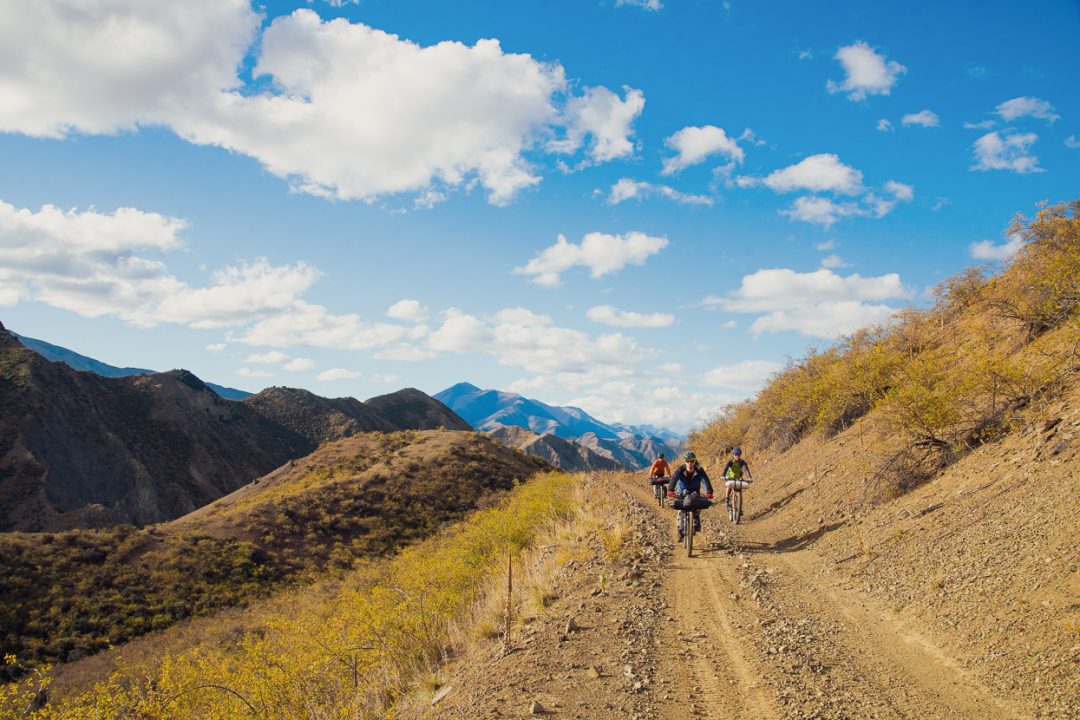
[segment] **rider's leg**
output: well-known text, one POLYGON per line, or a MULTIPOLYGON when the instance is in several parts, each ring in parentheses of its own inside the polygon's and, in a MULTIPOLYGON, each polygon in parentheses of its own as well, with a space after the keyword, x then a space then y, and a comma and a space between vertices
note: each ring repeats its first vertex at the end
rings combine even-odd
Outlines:
POLYGON ((700 511, 693 511, 693 523, 694 531, 696 532, 700 531, 701 526, 700 525, 700 511))

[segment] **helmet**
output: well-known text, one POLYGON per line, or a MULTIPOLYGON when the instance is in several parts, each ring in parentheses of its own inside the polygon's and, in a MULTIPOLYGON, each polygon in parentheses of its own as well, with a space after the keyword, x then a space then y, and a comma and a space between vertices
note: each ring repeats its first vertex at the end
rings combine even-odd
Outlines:
POLYGON ((732 449, 732 454, 736 456, 737 456, 741 455, 741 451, 740 447, 737 446, 732 449))
POLYGON ((696 460, 696 456, 694 452, 690 451, 686 451, 683 456, 684 461, 696 460))
POLYGON ((662 452, 658 454, 658 459, 663 459, 665 458, 665 454, 662 452))

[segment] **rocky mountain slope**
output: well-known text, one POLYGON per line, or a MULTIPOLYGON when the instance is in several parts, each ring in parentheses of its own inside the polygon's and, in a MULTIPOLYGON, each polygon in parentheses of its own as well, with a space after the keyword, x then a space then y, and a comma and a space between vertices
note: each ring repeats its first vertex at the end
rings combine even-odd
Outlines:
POLYGON ((585 446, 562 438, 553 434, 540 435, 524 428, 508 426, 489 431, 486 435, 503 445, 517 449, 529 455, 541 458, 552 465, 568 472, 580 472, 596 470, 621 470, 625 467, 614 459, 597 453, 585 446))
POLYGON ((594 418, 580 408, 554 406, 516 394, 492 390, 483 390, 469 383, 459 383, 433 396, 447 405, 478 430, 491 431, 506 427, 524 428, 540 435, 554 435, 578 444, 625 467, 634 469, 647 468, 659 452, 674 454, 681 449, 681 438, 670 431, 649 426, 629 426, 605 423, 594 418))
POLYGON ((377 399, 379 409, 351 400, 328 400, 298 391, 272 390, 243 402, 225 400, 186 370, 110 378, 55 363, 28 349, 0 325, 0 531, 37 531, 131 523, 144 524, 178 517, 220 497, 293 458, 305 456, 322 443, 369 429, 392 430, 405 429, 381 413, 429 427, 443 421, 460 428, 465 423, 434 400, 421 401, 414 390, 377 399))

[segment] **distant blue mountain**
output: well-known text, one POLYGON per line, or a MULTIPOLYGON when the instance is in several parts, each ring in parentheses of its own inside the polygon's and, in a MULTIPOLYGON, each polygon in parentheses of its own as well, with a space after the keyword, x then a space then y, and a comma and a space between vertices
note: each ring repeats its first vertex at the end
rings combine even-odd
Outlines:
POLYGON ((587 433, 594 433, 601 439, 616 440, 620 438, 619 429, 595 419, 579 408, 554 406, 516 394, 493 390, 483 390, 469 383, 459 383, 433 396, 448 406, 478 430, 489 431, 508 426, 526 428, 538 434, 552 434, 569 439, 575 438, 587 433))
POLYGON ((505 427, 525 428, 540 435, 551 434, 571 441, 591 451, 631 469, 648 467, 659 452, 674 454, 680 451, 684 438, 668 430, 647 425, 633 426, 606 423, 598 420, 579 408, 568 406, 554 406, 513 393, 482 389, 464 381, 432 396, 449 407, 477 430, 492 432, 505 427))
POLYGON ((539 434, 552 433, 564 438, 576 438, 588 433, 594 433, 599 439, 617 441, 633 435, 681 442, 683 437, 669 430, 649 425, 634 426, 606 423, 593 417, 583 410, 572 406, 554 406, 513 393, 482 389, 463 381, 433 396, 449 407, 478 430, 489 431, 504 426, 525 427, 539 434))
MULTIPOLYGON (((54 344, 25 336, 12 332, 15 337, 26 347, 36 352, 51 361, 64 363, 75 370, 92 372, 107 377, 119 377, 135 375, 150 374, 157 372, 149 369, 113 366, 54 344)), ((252 395, 252 393, 211 383, 205 384, 221 397, 232 400, 241 400, 252 395)))

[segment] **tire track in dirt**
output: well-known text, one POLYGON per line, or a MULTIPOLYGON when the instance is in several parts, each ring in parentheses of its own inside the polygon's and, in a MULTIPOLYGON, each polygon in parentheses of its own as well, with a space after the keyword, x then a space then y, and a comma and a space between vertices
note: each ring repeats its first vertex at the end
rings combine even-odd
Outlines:
POLYGON ((627 476, 626 482, 640 501, 652 508, 659 522, 667 522, 674 551, 663 576, 670 620, 653 645, 663 689, 656 699, 659 718, 695 716, 717 718, 984 718, 994 720, 1033 717, 1014 702, 998 697, 965 673, 961 665, 915 628, 906 627, 862 595, 814 574, 807 550, 784 552, 781 538, 770 535, 790 529, 771 523, 751 523, 733 527, 716 511, 705 512, 702 550, 689 559, 675 542, 674 511, 660 510, 636 477, 627 476))

